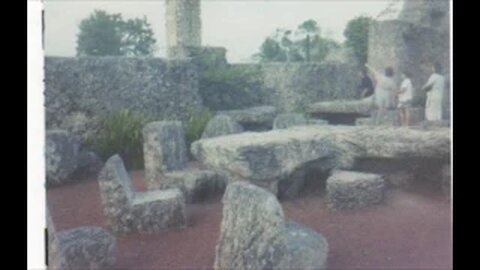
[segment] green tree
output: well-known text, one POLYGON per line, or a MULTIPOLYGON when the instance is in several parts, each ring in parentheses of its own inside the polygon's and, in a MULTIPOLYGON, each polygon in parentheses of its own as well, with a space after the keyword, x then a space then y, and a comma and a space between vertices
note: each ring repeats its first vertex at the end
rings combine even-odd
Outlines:
POLYGON ((145 17, 142 19, 130 19, 125 21, 120 14, 110 14, 101 10, 96 10, 89 17, 81 21, 79 28, 79 33, 77 36, 77 56, 150 56, 154 54, 156 40, 153 36, 153 32, 145 17))
POLYGON ((349 21, 344 32, 344 35, 346 39, 345 45, 353 50, 354 54, 358 61, 362 65, 367 62, 368 50, 368 36, 370 24, 372 23, 373 19, 369 17, 365 16, 359 16, 349 21))
POLYGON ((265 39, 260 48, 260 52, 253 57, 260 59, 260 61, 276 61, 281 62, 286 61, 286 54, 285 52, 280 45, 280 43, 274 39, 270 37, 269 37, 265 39))
POLYGON ((311 60, 320 62, 324 60, 330 51, 335 48, 339 48, 340 46, 337 42, 331 39, 325 38, 320 36, 316 36, 312 42, 311 55, 311 60))
POLYGON ((299 26, 297 31, 297 35, 301 36, 302 41, 300 41, 300 44, 303 44, 304 58, 307 61, 311 61, 311 51, 315 41, 318 41, 320 36, 320 29, 317 24, 318 23, 314 20, 311 19, 304 22, 299 26), (314 42, 311 40, 314 39, 314 42))
POLYGON ((316 21, 310 19, 299 25, 295 31, 284 29, 277 29, 275 33, 265 39, 260 48, 259 53, 253 56, 261 62, 280 62, 323 61, 330 50, 334 47, 340 46, 333 40, 321 36, 320 29, 316 21))

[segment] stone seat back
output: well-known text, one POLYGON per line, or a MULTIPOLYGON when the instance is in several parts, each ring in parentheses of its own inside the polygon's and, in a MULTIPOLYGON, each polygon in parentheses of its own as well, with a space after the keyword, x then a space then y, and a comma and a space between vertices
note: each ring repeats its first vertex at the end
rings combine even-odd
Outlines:
POLYGON ((104 213, 107 219, 108 224, 114 232, 119 233, 137 232, 144 233, 153 233, 165 229, 175 227, 184 227, 186 223, 186 204, 185 199, 182 193, 179 189, 169 189, 158 191, 138 192, 134 192, 131 180, 125 168, 122 159, 117 155, 113 155, 106 163, 99 175, 99 184, 104 213))
POLYGON ((99 184, 100 184, 100 189, 102 196, 109 197, 106 201, 108 201, 118 206, 122 205, 125 207, 130 207, 135 196, 131 180, 124 166, 122 159, 117 155, 113 155, 107 162, 110 166, 105 166, 101 173, 99 184))

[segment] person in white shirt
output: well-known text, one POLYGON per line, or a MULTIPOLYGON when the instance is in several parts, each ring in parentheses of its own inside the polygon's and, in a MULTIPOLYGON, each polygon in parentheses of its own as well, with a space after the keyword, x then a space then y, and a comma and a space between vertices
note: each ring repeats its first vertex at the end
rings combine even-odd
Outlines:
POLYGON ((430 77, 428 81, 422 88, 422 90, 427 91, 427 97, 425 110, 425 114, 426 120, 434 121, 437 120, 442 120, 442 113, 443 93, 445 86, 445 78, 440 74, 442 71, 440 63, 435 63, 432 69, 433 73, 430 77))
POLYGON ((413 92, 413 86, 410 77, 409 73, 405 71, 405 72, 402 73, 402 82, 400 88, 401 89, 397 92, 398 98, 398 106, 397 106, 399 110, 400 122, 402 126, 407 126, 410 122, 410 117, 408 109, 412 106, 413 92))
POLYGON ((381 73, 375 70, 367 64, 365 65, 367 69, 372 73, 375 84, 375 90, 374 97, 375 103, 380 110, 393 109, 395 108, 395 94, 397 87, 393 79, 394 73, 393 68, 389 67, 386 68, 384 74, 381 73))

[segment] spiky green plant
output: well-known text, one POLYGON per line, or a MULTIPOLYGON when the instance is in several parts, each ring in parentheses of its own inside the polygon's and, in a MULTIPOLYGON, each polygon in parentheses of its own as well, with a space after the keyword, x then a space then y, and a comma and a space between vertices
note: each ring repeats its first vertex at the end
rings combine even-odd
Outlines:
POLYGON ((127 109, 124 109, 110 113, 104 116, 101 122, 99 133, 93 143, 94 147, 102 158, 106 159, 115 154, 119 154, 122 158, 129 169, 139 169, 143 167, 143 137, 142 132, 144 125, 153 120, 152 118, 139 113, 133 112, 127 109))
POLYGON ((200 139, 203 132, 207 124, 213 116, 209 109, 204 109, 199 111, 193 111, 189 113, 189 116, 186 122, 186 132, 185 130, 186 136, 187 146, 190 147, 190 144, 194 141, 200 139))

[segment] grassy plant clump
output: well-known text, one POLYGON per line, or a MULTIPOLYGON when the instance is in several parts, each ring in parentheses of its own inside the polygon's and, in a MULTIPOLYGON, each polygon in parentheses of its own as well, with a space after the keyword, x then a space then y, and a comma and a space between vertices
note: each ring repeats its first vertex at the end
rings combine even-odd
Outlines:
POLYGON ((189 113, 189 116, 186 122, 186 132, 185 130, 186 136, 187 145, 189 148, 191 143, 201 138, 203 132, 207 124, 213 116, 212 112, 208 109, 204 109, 199 111, 193 111, 189 113))
POLYGON ((125 109, 106 114, 101 120, 99 134, 93 142, 93 146, 100 156, 105 160, 115 154, 119 154, 124 161, 127 168, 130 169, 139 169, 143 168, 143 138, 142 131, 144 126, 153 119, 142 114, 135 113, 127 109, 125 109))

